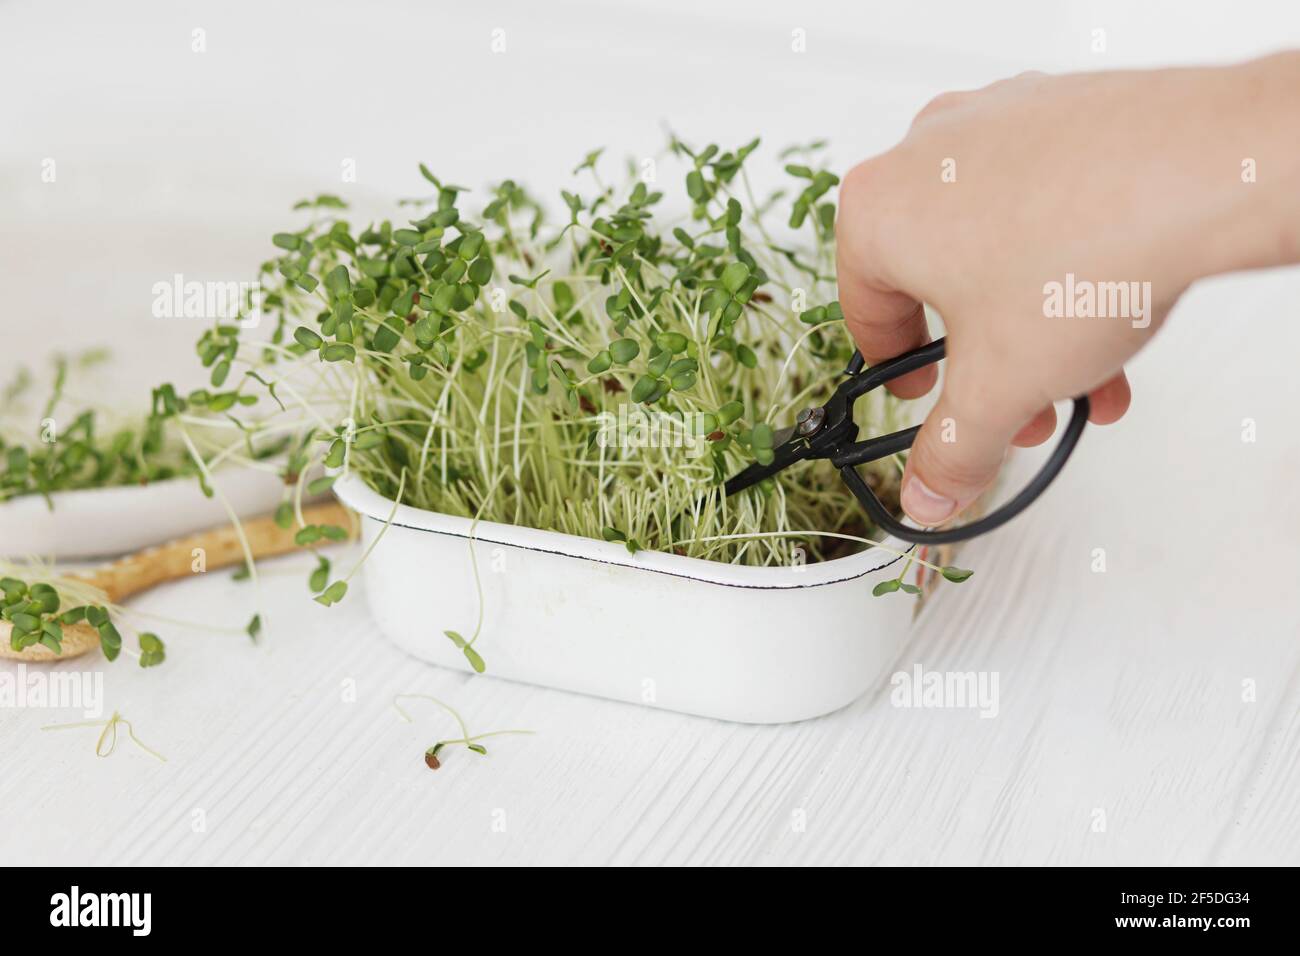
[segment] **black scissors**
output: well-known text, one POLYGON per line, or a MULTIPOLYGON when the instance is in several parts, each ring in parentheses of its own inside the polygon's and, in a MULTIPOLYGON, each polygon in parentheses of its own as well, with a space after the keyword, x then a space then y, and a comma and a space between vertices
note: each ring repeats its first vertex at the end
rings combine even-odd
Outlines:
POLYGON ((826 404, 801 410, 794 425, 774 433, 772 463, 753 464, 726 481, 724 493, 729 496, 754 485, 801 461, 828 458, 878 527, 900 539, 919 544, 942 544, 969 539, 1003 525, 1033 503, 1056 477, 1072 453, 1087 422, 1090 406, 1086 395, 1073 399, 1073 412, 1060 441, 1041 470, 1013 499, 988 515, 962 526, 928 531, 907 526, 893 516, 858 473, 856 466, 893 455, 912 447, 920 426, 858 442, 858 426, 852 418, 855 399, 887 382, 934 363, 945 357, 945 339, 940 339, 866 369, 861 352, 855 352, 845 372, 845 377, 826 404))

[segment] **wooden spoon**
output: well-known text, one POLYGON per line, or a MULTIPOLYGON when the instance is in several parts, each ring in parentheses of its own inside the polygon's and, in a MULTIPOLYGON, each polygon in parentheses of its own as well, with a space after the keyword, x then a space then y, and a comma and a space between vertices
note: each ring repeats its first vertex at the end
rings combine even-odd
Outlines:
MULTIPOLYGON (((120 604, 127 598, 165 582, 184 578, 193 574, 194 551, 201 548, 204 553, 206 570, 215 570, 244 562, 245 554, 234 525, 227 525, 181 538, 125 556, 94 570, 68 575, 103 592, 108 603, 120 604)), ((15 653, 9 643, 12 625, 0 620, 0 657, 30 662, 53 662, 79 656, 99 645, 99 636, 94 628, 84 623, 64 627, 61 655, 38 643, 15 653)), ((297 528, 282 529, 269 514, 242 524, 252 556, 258 560, 290 552, 300 548, 294 540, 297 528)), ((357 528, 353 515, 338 502, 330 502, 303 508, 303 518, 306 524, 338 525, 349 529, 350 536, 355 537, 357 528)))

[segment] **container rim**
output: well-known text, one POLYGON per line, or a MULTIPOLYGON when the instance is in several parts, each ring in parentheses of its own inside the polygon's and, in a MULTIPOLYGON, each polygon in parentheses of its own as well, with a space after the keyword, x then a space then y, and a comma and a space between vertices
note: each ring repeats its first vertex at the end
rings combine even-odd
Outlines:
POLYGON ((826 586, 854 580, 884 569, 900 561, 914 550, 914 545, 891 536, 862 552, 825 562, 792 567, 760 567, 737 565, 648 550, 630 554, 623 545, 564 533, 479 520, 471 535, 472 519, 399 504, 372 489, 354 473, 341 474, 332 489, 341 502, 365 518, 384 524, 392 512, 392 526, 441 535, 689 579, 703 583, 750 589, 796 589, 826 586))

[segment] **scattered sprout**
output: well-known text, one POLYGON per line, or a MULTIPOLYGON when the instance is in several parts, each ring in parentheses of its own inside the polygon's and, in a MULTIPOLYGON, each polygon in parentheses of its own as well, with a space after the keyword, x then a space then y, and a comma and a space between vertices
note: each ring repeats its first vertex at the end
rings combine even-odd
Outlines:
MULTIPOLYGON (((109 661, 114 661, 121 653, 123 641, 107 607, 96 603, 75 603, 89 594, 99 594, 83 583, 70 579, 61 579, 55 583, 44 581, 29 582, 12 574, 0 577, 0 620, 9 625, 8 641, 11 652, 20 652, 39 644, 57 655, 62 655, 66 627, 84 626, 93 629, 98 637, 102 651, 109 661)), ((156 634, 145 632, 138 635, 140 649, 139 662, 141 667, 157 666, 165 660, 165 644, 156 634)))

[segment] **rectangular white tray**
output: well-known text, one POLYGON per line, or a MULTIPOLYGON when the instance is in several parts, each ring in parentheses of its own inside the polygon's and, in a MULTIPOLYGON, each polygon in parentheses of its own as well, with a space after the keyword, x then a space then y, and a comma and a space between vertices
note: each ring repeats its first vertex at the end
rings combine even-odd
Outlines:
MULTIPOLYGON (((793 567, 747 567, 649 551, 630 554, 622 544, 481 521, 471 530, 472 521, 402 505, 363 569, 371 609, 382 631, 411 655, 442 666, 470 670, 466 657, 443 632, 450 629, 470 638, 480 611, 470 554, 472 547, 483 591, 483 629, 475 647, 486 662, 488 675, 727 720, 761 723, 795 721, 818 716, 846 705, 872 686, 904 642, 917 602, 900 592, 873 598, 872 586, 899 573, 904 559, 880 547, 824 563, 793 567)), ((362 538, 367 547, 383 528, 394 504, 353 476, 343 476, 334 487, 339 500, 362 515, 362 538)), ((910 545, 890 538, 882 544, 904 553, 910 545)))

